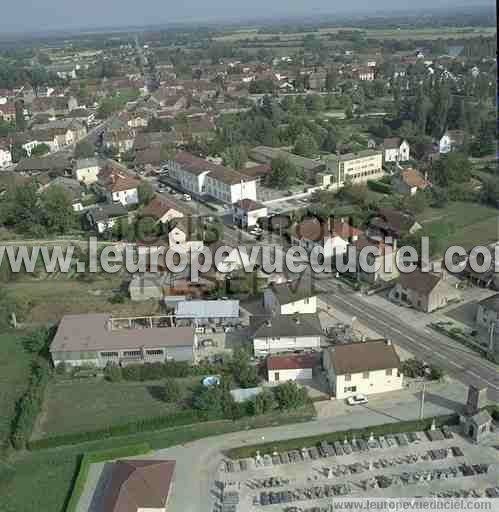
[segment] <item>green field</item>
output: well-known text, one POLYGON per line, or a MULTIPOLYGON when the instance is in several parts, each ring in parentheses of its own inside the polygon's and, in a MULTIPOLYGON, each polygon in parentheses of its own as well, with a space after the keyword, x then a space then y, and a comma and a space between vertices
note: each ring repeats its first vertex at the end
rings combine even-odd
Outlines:
POLYGON ((379 39, 419 40, 463 38, 470 38, 484 36, 493 36, 496 32, 496 27, 445 27, 386 29, 363 29, 356 27, 346 27, 322 28, 317 31, 313 32, 281 33, 258 33, 258 28, 250 28, 219 36, 213 39, 223 42, 234 42, 244 40, 251 40, 264 41, 275 37, 279 37, 281 42, 285 42, 297 40, 302 40, 306 35, 327 36, 343 31, 358 31, 364 33, 366 38, 379 39))
POLYGON ((499 210, 483 205, 475 203, 453 202, 441 209, 435 208, 428 209, 418 216, 418 220, 422 225, 425 231, 438 238, 440 246, 444 248, 454 245, 461 245, 467 250, 477 245, 487 245, 499 240, 499 224, 498 220, 499 210))
POLYGON ((132 314, 136 316, 143 314, 151 314, 157 311, 158 306, 150 302, 142 303, 132 303, 128 301, 122 304, 113 304, 108 301, 121 286, 122 276, 106 274, 105 278, 97 278, 91 282, 87 282, 76 279, 69 279, 60 273, 40 280, 36 279, 26 279, 5 283, 4 288, 15 301, 23 305, 26 312, 22 321, 28 323, 49 323, 58 322, 65 314, 78 314, 106 312, 122 315, 132 314))
POLYGON ((10 434, 11 426, 11 422, 15 414, 15 406, 17 401, 26 390, 28 381, 30 374, 30 365, 32 360, 32 356, 24 350, 22 343, 22 335, 17 333, 8 333, 4 334, 0 334, 0 445, 4 444, 10 434))
MULTIPOLYGON (((163 381, 141 382, 126 382, 112 383, 101 379, 89 381, 68 380, 51 382, 48 388, 43 410, 32 439, 97 430, 142 419, 164 416, 179 411, 181 407, 175 404, 168 404, 163 401, 163 381)), ((177 379, 183 394, 183 399, 189 399, 192 394, 192 389, 199 381, 198 377, 188 379, 177 379)))
POLYGON ((73 481, 78 471, 80 456, 87 451, 112 449, 145 442, 149 443, 152 449, 158 449, 189 442, 205 437, 250 429, 311 420, 314 413, 312 405, 302 409, 293 411, 285 415, 279 414, 246 419, 238 421, 220 421, 153 432, 148 432, 101 441, 36 452, 15 453, 9 460, 0 458, 0 512, 30 512, 37 511, 64 512, 66 503, 71 493, 73 481))

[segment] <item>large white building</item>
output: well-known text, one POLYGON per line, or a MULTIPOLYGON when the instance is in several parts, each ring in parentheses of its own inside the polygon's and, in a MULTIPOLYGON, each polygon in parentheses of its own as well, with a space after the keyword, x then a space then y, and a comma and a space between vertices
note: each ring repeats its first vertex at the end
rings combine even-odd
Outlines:
POLYGON ((333 190, 337 190, 343 187, 347 181, 356 184, 365 183, 370 180, 376 180, 384 176, 383 165, 383 152, 372 150, 359 151, 361 152, 339 155, 333 155, 326 158, 326 170, 318 175, 318 185, 324 188, 329 188, 333 190))
POLYGON ((196 196, 209 196, 225 203, 233 204, 244 199, 250 199, 256 202, 256 187, 257 179, 248 177, 237 171, 202 159, 184 151, 176 153, 175 159, 168 162, 169 175, 180 183, 181 187, 196 196))
POLYGON ((400 359, 391 341, 387 340, 370 341, 336 345, 324 351, 323 361, 330 387, 331 395, 338 399, 344 399, 357 394, 367 395, 395 391, 403 388, 403 376, 400 372, 400 359))

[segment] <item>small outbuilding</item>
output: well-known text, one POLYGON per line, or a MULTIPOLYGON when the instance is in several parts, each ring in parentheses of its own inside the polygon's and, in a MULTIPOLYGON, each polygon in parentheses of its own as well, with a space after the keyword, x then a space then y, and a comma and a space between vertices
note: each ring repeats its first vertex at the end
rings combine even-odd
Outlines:
POLYGON ((313 369, 319 365, 321 356, 317 353, 305 353, 303 354, 293 354, 269 356, 266 361, 267 371, 267 380, 272 383, 279 382, 303 380, 312 380, 313 376, 313 369))

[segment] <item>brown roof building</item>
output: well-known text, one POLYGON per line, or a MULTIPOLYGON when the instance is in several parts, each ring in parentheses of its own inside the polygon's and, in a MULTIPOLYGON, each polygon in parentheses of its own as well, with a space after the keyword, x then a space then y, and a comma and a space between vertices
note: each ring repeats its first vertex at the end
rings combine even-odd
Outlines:
POLYGON ((175 461, 159 460, 119 460, 113 464, 110 477, 105 488, 101 512, 137 512, 141 510, 150 510, 165 511, 173 480, 175 467, 175 461))
POLYGON ((374 340, 370 341, 335 345, 324 351, 323 358, 323 364, 326 371, 331 393, 338 399, 347 398, 359 394, 365 395, 396 391, 402 389, 403 383, 403 375, 399 372, 400 359, 391 341, 387 340, 374 340))

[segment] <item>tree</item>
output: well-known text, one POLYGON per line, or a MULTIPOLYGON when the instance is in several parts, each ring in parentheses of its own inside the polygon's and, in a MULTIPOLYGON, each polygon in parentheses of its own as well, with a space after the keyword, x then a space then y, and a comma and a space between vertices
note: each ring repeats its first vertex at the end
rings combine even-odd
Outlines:
POLYGON ((463 183, 469 181, 471 174, 471 165, 466 155, 458 152, 451 152, 450 154, 444 155, 433 164, 432 173, 432 182, 442 187, 447 187, 453 183, 463 183))
POLYGON ((269 413, 277 407, 277 405, 274 394, 270 389, 265 389, 248 402, 248 412, 253 415, 260 415, 269 413))
POLYGON ((51 232, 61 234, 65 233, 75 226, 76 222, 76 216, 72 206, 72 201, 70 195, 60 186, 54 185, 49 187, 46 191, 41 194, 40 201, 46 227, 51 232))
POLYGON ((285 157, 278 156, 271 161, 271 171, 269 177, 269 184, 273 187, 282 189, 294 184, 295 184, 299 177, 298 169, 285 157))
POLYGON ((304 405, 308 399, 307 389, 299 387, 294 381, 289 381, 274 388, 275 397, 277 402, 278 408, 282 410, 295 409, 304 405))
POLYGON ((245 147, 241 145, 236 145, 228 148, 222 153, 223 164, 236 170, 243 169, 248 159, 247 151, 245 147))
POLYGON ((76 144, 74 156, 78 159, 89 158, 93 157, 95 154, 95 147, 88 141, 82 141, 76 144))
POLYGON ((51 330, 45 327, 42 327, 35 330, 28 335, 23 339, 23 345, 26 350, 32 354, 39 355, 44 357, 48 357, 48 350, 51 340, 51 330))
POLYGON ((116 363, 108 362, 104 370, 104 375, 107 380, 111 382, 120 382, 123 378, 122 370, 120 366, 116 363))
POLYGON ((31 154, 32 157, 41 156, 43 156, 49 153, 50 153, 50 148, 47 144, 43 143, 39 144, 38 144, 32 149, 31 154))
POLYGON ((172 378, 168 378, 165 382, 164 387, 164 398, 165 402, 169 403, 176 402, 180 399, 180 388, 176 380, 172 378))
POLYGON ((248 388, 257 387, 259 380, 256 368, 250 364, 249 355, 242 349, 235 349, 230 365, 230 369, 233 377, 237 384, 243 388, 248 388))
POLYGON ((161 145, 160 152, 160 158, 162 162, 164 162, 171 161, 175 159, 176 151, 175 145, 173 144, 166 143, 161 145))
POLYGON ((25 130, 26 128, 26 122, 24 114, 24 105, 23 101, 19 100, 15 104, 16 129, 21 132, 25 130))
POLYGON ((141 181, 137 188, 138 196, 139 201, 140 205, 146 205, 151 201, 154 196, 154 191, 149 183, 144 181, 141 181))
POLYGON ((318 151, 318 147, 317 143, 313 137, 310 133, 303 133, 298 136, 294 147, 293 152, 297 155, 310 158, 314 157, 318 151))

